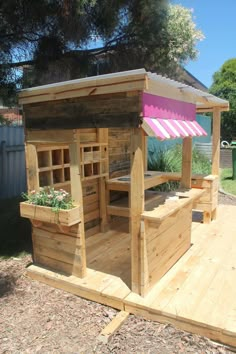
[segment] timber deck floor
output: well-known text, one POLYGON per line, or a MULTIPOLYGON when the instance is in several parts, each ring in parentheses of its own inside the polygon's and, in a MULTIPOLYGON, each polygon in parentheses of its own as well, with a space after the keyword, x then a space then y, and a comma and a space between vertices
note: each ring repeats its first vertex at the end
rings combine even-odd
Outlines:
POLYGON ((96 301, 156 321, 171 323, 177 327, 197 334, 204 335, 210 338, 232 346, 236 346, 236 224, 235 220, 236 212, 236 206, 226 206, 220 205, 218 211, 218 219, 210 224, 192 223, 192 246, 184 255, 164 276, 144 299, 129 290, 130 279, 130 241, 128 233, 124 231, 110 231, 105 234, 99 234, 87 240, 87 260, 89 268, 86 277, 82 279, 72 276, 65 276, 33 265, 28 268, 28 274, 34 279, 39 280, 52 286, 63 289, 90 300, 96 301))

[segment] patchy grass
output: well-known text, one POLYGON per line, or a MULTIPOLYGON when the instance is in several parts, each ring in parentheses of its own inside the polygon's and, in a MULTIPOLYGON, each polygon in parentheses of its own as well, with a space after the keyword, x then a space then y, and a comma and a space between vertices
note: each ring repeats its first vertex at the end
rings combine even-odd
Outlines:
POLYGON ((236 180, 233 180, 232 177, 232 168, 226 168, 221 170, 221 183, 222 189, 226 192, 231 194, 236 195, 236 180))
POLYGON ((20 196, 16 198, 13 198, 4 200, 0 200, 0 258, 7 258, 12 256, 16 257, 20 257, 25 254, 31 252, 32 248, 31 237, 31 226, 29 220, 21 217, 19 211, 19 204, 21 200, 20 196))

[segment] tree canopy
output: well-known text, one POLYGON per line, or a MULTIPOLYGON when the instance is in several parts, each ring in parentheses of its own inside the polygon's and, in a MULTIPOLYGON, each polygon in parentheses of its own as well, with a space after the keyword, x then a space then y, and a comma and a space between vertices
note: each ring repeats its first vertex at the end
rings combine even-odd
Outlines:
POLYGON ((221 98, 226 99, 230 102, 230 108, 229 112, 223 112, 222 117, 221 132, 223 139, 231 139, 236 137, 236 58, 234 58, 226 61, 222 66, 219 71, 216 72, 213 76, 213 83, 210 89, 211 93, 221 98))
POLYGON ((19 70, 28 65, 34 65, 34 77, 29 84, 37 84, 41 74, 46 72, 51 62, 65 61, 78 69, 69 78, 81 77, 94 74, 93 70, 99 63, 99 73, 102 73, 133 69, 141 67, 164 74, 174 75, 177 67, 197 57, 196 43, 203 38, 201 31, 197 30, 194 23, 191 10, 186 9, 178 5, 171 5, 168 0, 28 0, 9 0, 0 3, 0 82, 1 88, 0 95, 4 97, 4 91, 7 95, 14 90, 15 84, 21 84, 19 70))

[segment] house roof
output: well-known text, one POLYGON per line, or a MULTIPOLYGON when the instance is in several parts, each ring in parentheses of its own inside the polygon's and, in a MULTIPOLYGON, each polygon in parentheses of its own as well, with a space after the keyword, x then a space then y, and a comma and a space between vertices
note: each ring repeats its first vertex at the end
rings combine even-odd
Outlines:
POLYGON ((189 85, 193 87, 202 91, 206 92, 208 91, 208 87, 206 86, 199 80, 187 70, 186 69, 181 67, 180 69, 181 77, 181 81, 183 80, 185 84, 189 85))
POLYGON ((225 111, 229 109, 229 105, 228 101, 219 98, 211 94, 174 80, 149 72, 144 69, 137 69, 139 70, 134 70, 115 73, 96 76, 73 80, 52 84, 35 87, 22 90, 19 94, 19 103, 24 104, 39 102, 59 100, 67 98, 71 98, 96 95, 101 94, 106 94, 120 92, 137 91, 143 91, 161 95, 164 97, 177 99, 181 101, 194 103, 198 112, 203 112, 212 111, 216 107, 220 108, 220 110, 225 111))

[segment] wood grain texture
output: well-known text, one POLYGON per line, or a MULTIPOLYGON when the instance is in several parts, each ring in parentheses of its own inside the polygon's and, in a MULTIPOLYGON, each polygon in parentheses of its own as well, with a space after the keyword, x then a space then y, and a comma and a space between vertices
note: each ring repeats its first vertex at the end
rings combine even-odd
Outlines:
POLYGON ((132 130, 131 139, 131 169, 130 192, 129 196, 130 200, 129 204, 130 206, 130 222, 131 244, 131 263, 132 285, 132 291, 135 292, 140 293, 140 270, 141 272, 140 263, 140 253, 141 247, 140 243, 141 229, 141 215, 144 210, 144 175, 143 154, 142 149, 143 145, 142 130, 139 128, 132 130))
POLYGON ((120 311, 105 328, 102 330, 97 339, 101 342, 105 344, 106 344, 110 341, 112 337, 118 330, 129 316, 129 313, 125 311, 120 311))
POLYGON ((36 146, 28 143, 25 148, 26 154, 26 169, 27 181, 27 185, 28 191, 36 190, 36 192, 39 188, 39 184, 38 165, 38 158, 37 153, 36 146))
POLYGON ((36 129, 45 130, 57 128, 57 129, 96 128, 122 127, 134 127, 139 125, 139 115, 138 108, 139 96, 134 96, 128 97, 124 94, 117 94, 113 95, 90 97, 65 100, 31 104, 24 107, 26 129, 36 129))
POLYGON ((71 190, 72 199, 80 205, 80 215, 81 221, 78 225, 78 231, 79 237, 76 239, 77 243, 75 250, 74 257, 73 270, 73 274, 80 277, 84 277, 86 273, 86 261, 85 238, 84 221, 83 200, 82 187, 80 175, 80 154, 79 143, 80 145, 79 137, 79 133, 77 133, 77 141, 74 143, 69 145, 70 161, 71 190))
POLYGON ((220 159, 220 133, 221 117, 221 113, 219 108, 214 108, 213 113, 213 127, 212 146, 212 174, 215 175, 219 175, 220 159))
POLYGON ((183 139, 182 148, 182 168, 181 183, 181 187, 184 188, 191 188, 192 167, 192 138, 190 137, 183 139))
POLYGON ((142 91, 146 86, 146 79, 147 73, 143 70, 139 70, 128 72, 105 75, 100 75, 95 77, 91 77, 54 84, 39 87, 32 89, 23 90, 19 95, 19 102, 25 105, 34 102, 44 102, 75 97, 84 97, 88 96, 93 97, 98 95, 111 94, 111 93, 116 94, 117 92, 126 93, 131 91, 132 95, 137 94, 137 90, 142 91))
POLYGON ((162 277, 190 247, 191 239, 192 206, 191 200, 180 209, 176 209, 176 210, 172 217, 163 218, 161 222, 159 221, 151 220, 151 224, 149 227, 149 220, 144 218, 144 225, 142 234, 143 246, 144 248, 142 258, 145 265, 142 270, 143 274, 142 295, 146 295, 150 290, 162 277), (172 222, 170 222, 169 218, 171 218, 172 222))
POLYGON ((26 132, 26 141, 28 142, 32 142, 40 144, 44 144, 48 143, 50 144, 55 143, 67 143, 67 144, 74 141, 74 130, 58 130, 54 128, 54 129, 46 131, 32 130, 27 129, 26 132))

